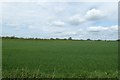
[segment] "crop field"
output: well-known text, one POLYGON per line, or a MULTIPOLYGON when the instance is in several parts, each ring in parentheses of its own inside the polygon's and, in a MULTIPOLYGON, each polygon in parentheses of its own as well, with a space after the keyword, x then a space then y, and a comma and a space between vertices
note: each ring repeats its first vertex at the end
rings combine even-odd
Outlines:
POLYGON ((63 40, 32 40, 12 39, 3 39, 2 44, 2 75, 5 79, 6 77, 11 78, 57 78, 112 78, 110 77, 114 78, 117 77, 118 71, 118 42, 116 41, 83 41, 63 40))

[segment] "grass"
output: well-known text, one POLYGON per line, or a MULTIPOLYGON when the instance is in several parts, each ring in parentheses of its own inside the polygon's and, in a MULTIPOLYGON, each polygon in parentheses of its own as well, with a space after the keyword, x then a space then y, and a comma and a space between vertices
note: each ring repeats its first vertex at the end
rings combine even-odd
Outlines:
POLYGON ((117 69, 118 65, 117 61, 118 53, 118 42, 116 41, 84 41, 58 40, 32 40, 12 39, 3 39, 2 46, 2 57, 3 65, 2 63, 3 69, 2 68, 3 73, 4 74, 2 74, 5 79, 6 77, 13 78, 30 78, 34 77, 39 78, 64 78, 73 78, 71 77, 77 78, 81 77, 90 78, 97 78, 95 77, 102 78, 111 78, 117 77, 118 72, 117 69))

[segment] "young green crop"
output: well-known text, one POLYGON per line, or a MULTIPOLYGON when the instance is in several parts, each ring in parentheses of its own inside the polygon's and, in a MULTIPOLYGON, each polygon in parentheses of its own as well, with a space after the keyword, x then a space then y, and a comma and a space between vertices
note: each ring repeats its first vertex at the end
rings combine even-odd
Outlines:
POLYGON ((46 77, 50 78, 51 77, 63 78, 70 77, 87 77, 85 78, 97 77, 101 78, 106 77, 117 77, 117 73, 118 73, 117 69, 117 65, 118 45, 117 41, 82 41, 62 40, 32 40, 12 39, 3 39, 2 45, 3 51, 2 55, 3 61, 3 77, 9 77, 13 78, 20 77, 46 77))

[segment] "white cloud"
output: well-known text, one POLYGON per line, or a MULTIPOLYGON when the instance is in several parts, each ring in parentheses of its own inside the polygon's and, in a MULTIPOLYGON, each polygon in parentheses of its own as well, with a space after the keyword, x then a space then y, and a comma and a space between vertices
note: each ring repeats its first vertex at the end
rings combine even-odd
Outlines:
POLYGON ((2 20, 2 16, 3 18, 2 11, 2 3, 0 3, 0 23, 2 20))
POLYGON ((92 10, 87 11, 86 16, 85 14, 86 19, 91 20, 97 20, 101 19, 106 15, 100 10, 94 9, 90 9, 92 10))
POLYGON ((32 25, 29 25, 28 28, 31 29, 36 29, 36 27, 32 25))
POLYGON ((64 38, 62 37, 67 37, 71 36, 73 38, 77 38, 86 39, 88 38, 93 39, 91 38, 98 39, 99 37, 100 36, 105 36, 105 38, 103 37, 100 39, 106 39, 110 37, 115 38, 116 36, 117 31, 117 26, 109 26, 112 25, 117 24, 115 20, 116 20, 117 14, 116 10, 117 8, 113 6, 113 3, 90 3, 82 3, 84 4, 78 3, 57 3, 41 2, 37 3, 38 2, 34 3, 8 3, 7 5, 7 2, 4 8, 3 6, 3 18, 5 24, 4 33, 7 34, 13 34, 24 36, 34 35, 33 36, 46 38, 51 37, 59 37, 64 38), (103 25, 101 26, 90 26, 92 25, 103 25), (17 26, 19 28, 17 32, 16 30, 17 26), (79 29, 80 28, 83 30, 78 31, 79 29), (6 23, 8 23, 8 24, 6 27, 6 23), (11 28, 16 28, 14 29, 9 29, 11 28), (100 18, 100 21, 96 21, 99 20, 100 18), (111 8, 112 5, 112 10, 111 8), (110 36, 108 35, 111 34, 110 36), (109 8, 109 12, 108 10, 109 8))
POLYGON ((75 15, 69 18, 69 20, 70 24, 74 25, 78 25, 85 22, 86 20, 78 14, 76 15, 75 15))
POLYGON ((87 31, 94 32, 106 31, 111 30, 118 30, 118 26, 116 25, 114 26, 107 27, 101 26, 92 26, 87 28, 87 31))
POLYGON ((60 2, 118 2, 120 0, 0 0, 0 2, 57 2, 55 1, 60 2))
POLYGON ((114 25, 116 26, 111 26, 110 29, 113 30, 118 30, 118 25, 114 25))
POLYGON ((76 35, 76 32, 72 31, 68 31, 70 32, 63 32, 64 35, 76 35))
POLYGON ((96 9, 93 8, 93 9, 87 11, 85 15, 82 16, 79 14, 74 15, 71 17, 69 19, 70 24, 74 25, 78 25, 89 21, 94 21, 102 19, 105 17, 105 13, 104 15, 103 11, 96 9))
POLYGON ((97 26, 93 27, 95 26, 91 27, 90 26, 87 30, 91 32, 97 32, 105 30, 109 30, 108 29, 107 27, 97 26))
POLYGON ((5 24, 7 26, 9 26, 15 28, 19 28, 20 26, 21 25, 15 22, 10 22, 5 24))
POLYGON ((53 23, 52 21, 50 25, 52 26, 61 27, 65 25, 65 23, 61 21, 53 21, 53 23))

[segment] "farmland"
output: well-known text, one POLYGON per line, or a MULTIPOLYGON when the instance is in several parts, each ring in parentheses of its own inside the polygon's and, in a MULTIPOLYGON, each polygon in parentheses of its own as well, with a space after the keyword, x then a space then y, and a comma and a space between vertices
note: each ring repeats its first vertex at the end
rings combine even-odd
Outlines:
POLYGON ((42 78, 49 78, 53 77, 58 78, 67 78, 65 77, 72 78, 72 77, 77 78, 81 77, 90 78, 98 77, 100 78, 117 77, 117 72, 118 74, 117 68, 118 64, 117 60, 118 54, 118 42, 116 41, 82 41, 62 40, 32 40, 14 39, 3 39, 2 44, 2 64, 3 68, 2 69, 2 74, 5 79, 6 77, 13 78, 17 78, 15 77, 21 78, 26 77, 33 78, 31 77, 42 78))

